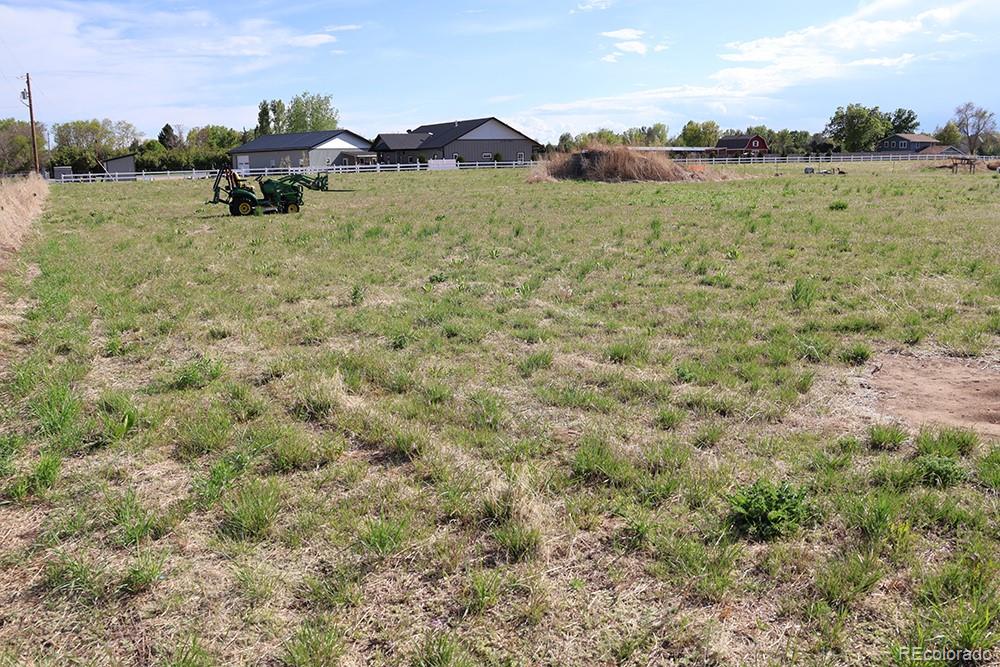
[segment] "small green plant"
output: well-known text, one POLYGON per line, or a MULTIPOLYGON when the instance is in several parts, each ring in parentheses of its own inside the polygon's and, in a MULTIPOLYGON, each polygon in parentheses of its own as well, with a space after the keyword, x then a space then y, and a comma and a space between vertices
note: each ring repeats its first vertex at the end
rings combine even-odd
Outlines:
POLYGON ((666 407, 659 410, 654 419, 654 423, 657 428, 668 431, 676 429, 684 419, 685 415, 684 411, 676 408, 666 407))
POLYGON ((171 379, 168 383, 168 388, 175 390, 197 389, 202 388, 221 376, 224 370, 224 366, 221 361, 217 361, 206 357, 200 357, 181 366, 175 370, 171 379))
POLYGON ((230 493, 223 503, 223 517, 221 529, 225 536, 238 540, 260 540, 267 536, 280 510, 281 504, 281 489, 275 480, 254 479, 230 493))
POLYGON ((266 402, 255 394, 251 387, 242 383, 233 383, 226 386, 225 397, 225 404, 230 413, 237 422, 244 423, 251 421, 263 415, 266 409, 266 402))
POLYGON ((381 557, 391 555, 400 549, 404 543, 407 525, 405 521, 398 519, 379 518, 367 521, 360 532, 358 538, 359 542, 364 550, 381 557))
POLYGON ((817 576, 816 587, 820 597, 835 609, 846 609, 871 590, 882 577, 882 567, 876 554, 871 551, 850 554, 842 558, 832 560, 817 576))
POLYGON ((847 513, 848 525, 854 530, 868 543, 877 543, 883 541, 890 533, 893 521, 898 511, 900 500, 899 496, 890 492, 881 492, 851 498, 847 507, 847 513))
POLYGON ((923 485, 939 487, 949 487, 964 481, 966 477, 965 471, 955 459, 937 454, 924 454, 915 459, 914 464, 918 475, 923 485))
POLYGON ((638 338, 630 338, 611 344, 606 350, 606 356, 609 361, 616 364, 630 364, 645 360, 648 355, 648 344, 645 340, 638 338))
POLYGON ((575 476, 588 481, 622 487, 631 484, 636 476, 636 471, 631 462, 618 454, 602 439, 590 436, 583 439, 578 448, 572 464, 572 471, 575 476))
POLYGON ((834 211, 842 211, 847 210, 849 206, 847 202, 842 200, 836 200, 829 205, 829 210, 834 211))
POLYGON ((729 520, 731 525, 738 531, 752 538, 767 540, 793 533, 805 521, 809 513, 804 489, 796 489, 787 483, 776 484, 768 480, 760 479, 751 485, 740 489, 728 498, 731 509, 729 520))
POLYGON ((968 456, 979 445, 979 437, 974 431, 957 428, 945 428, 936 432, 926 431, 921 432, 916 439, 917 452, 922 455, 931 454, 948 457, 968 456))
POLYGON ((298 391, 291 405, 291 413, 301 421, 310 422, 322 422, 332 414, 337 406, 337 402, 330 390, 321 384, 313 384, 298 391))
POLYGON ((504 579, 499 573, 493 570, 485 570, 472 573, 463 593, 463 607, 466 614, 477 615, 496 605, 500 599, 500 594, 504 584, 504 579))
POLYGON ((499 545, 502 556, 509 562, 518 562, 529 559, 538 553, 541 545, 541 533, 538 529, 515 520, 495 528, 492 535, 499 545))
POLYGON ((209 652, 204 649, 199 642, 196 637, 192 636, 190 638, 182 641, 170 654, 164 665, 167 667, 215 667, 216 662, 209 652))
POLYGON ((474 667, 474 663, 460 643, 448 634, 440 632, 436 632, 426 637, 411 662, 412 667, 474 667))
POLYGON ((981 483, 988 488, 996 490, 1000 489, 1000 446, 996 446, 979 462, 978 469, 978 477, 981 483))
POLYGON ((789 296, 792 303, 795 307, 802 309, 807 309, 813 304, 818 294, 818 285, 816 281, 811 279, 797 278, 791 289, 789 296))
POLYGON ((870 448, 877 450, 896 450, 907 440, 908 434, 903 428, 896 424, 874 424, 869 428, 868 437, 868 444, 870 448))
POLYGON ((519 362, 517 366, 519 372, 522 377, 529 377, 539 370, 547 369, 551 367, 553 360, 553 354, 549 351, 541 351, 530 354, 519 362))
POLYGON ((282 663, 290 667, 331 667, 339 664, 344 651, 343 640, 343 631, 335 625, 331 619, 321 617, 307 620, 285 644, 282 663))
POLYGON ((720 423, 710 423, 700 428, 693 437, 692 445, 699 449, 708 449, 717 446, 722 440, 725 434, 725 427, 720 423))
POLYGON ((176 439, 177 452, 183 459, 193 459, 212 452, 220 451, 228 445, 232 429, 232 423, 228 414, 215 406, 207 410, 202 411, 181 422, 177 428, 176 439))
POLYGON ((359 284, 355 284, 352 288, 350 296, 350 301, 353 306, 357 306, 361 305, 365 297, 365 290, 363 286, 359 284))
POLYGON ((362 571, 357 566, 343 565, 314 576, 309 576, 304 580, 305 596, 313 607, 324 610, 331 610, 344 607, 352 607, 358 605, 362 600, 362 571))
POLYGON ((859 366, 864 364, 872 358, 873 352, 869 346, 860 342, 856 342, 841 351, 839 357, 842 362, 850 365, 859 366))
POLYGON ((501 398, 487 391, 478 391, 468 397, 468 421, 473 428, 495 431, 499 431, 507 421, 506 409, 501 398))
POLYGON ((147 552, 141 552, 125 572, 122 578, 120 588, 129 595, 136 595, 147 590, 162 577, 163 567, 165 560, 163 556, 147 552))

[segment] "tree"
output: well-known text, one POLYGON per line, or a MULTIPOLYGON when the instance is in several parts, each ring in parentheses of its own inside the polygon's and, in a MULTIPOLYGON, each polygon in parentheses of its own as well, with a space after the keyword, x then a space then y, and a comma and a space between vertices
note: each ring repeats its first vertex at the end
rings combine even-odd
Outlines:
MULTIPOLYGON (((0 119, 0 175, 26 172, 34 170, 33 158, 31 148, 31 123, 13 118, 0 119)), ((36 121, 36 147, 41 161, 43 161, 44 145, 42 139, 45 133, 44 126, 36 121)))
POLYGON ((241 143, 241 133, 228 127, 217 125, 208 125, 203 127, 192 128, 188 133, 186 143, 189 147, 198 149, 227 150, 241 143))
POLYGON ((712 147, 717 144, 720 134, 720 130, 718 124, 713 121, 707 121, 700 123, 693 121, 689 121, 684 127, 676 140, 681 146, 694 147, 712 147))
POLYGON ((108 119, 101 120, 93 119, 74 121, 53 125, 55 145, 51 160, 52 164, 73 166, 74 171, 90 171, 99 169, 99 164, 111 157, 130 149, 138 143, 139 133, 132 124, 123 121, 113 122, 108 119))
POLYGON ((980 149, 986 136, 996 131, 997 127, 994 113, 980 107, 976 107, 971 101, 956 108, 954 122, 961 134, 965 139, 967 150, 970 155, 975 155, 980 149))
POLYGON ((567 132, 560 135, 556 149, 561 152, 570 152, 574 150, 575 146, 573 135, 567 132))
POLYGON ((271 121, 271 126, 273 134, 280 134, 288 132, 288 116, 286 106, 282 100, 278 99, 269 102, 271 121))
POLYGON ((272 128, 270 106, 266 100, 262 100, 259 105, 257 126, 254 133, 258 136, 268 135, 272 133, 272 128))
POLYGON ((851 104, 846 107, 839 107, 831 118, 825 130, 826 135, 848 152, 872 151, 879 140, 891 132, 892 127, 888 116, 882 113, 877 106, 869 108, 861 104, 851 104))
POLYGON ((311 94, 306 91, 292 99, 289 105, 287 117, 287 132, 301 132, 333 130, 338 128, 339 112, 332 104, 332 97, 328 95, 311 94))
POLYGON ((962 134, 954 121, 949 121, 946 125, 935 130, 934 137, 943 144, 958 147, 962 144, 963 138, 962 134))
POLYGON ((909 109, 899 108, 890 114, 887 119, 891 126, 889 133, 894 134, 909 134, 917 132, 920 126, 916 112, 909 109))
POLYGON ((163 126, 157 137, 159 142, 168 150, 178 148, 181 142, 173 127, 168 123, 163 126))

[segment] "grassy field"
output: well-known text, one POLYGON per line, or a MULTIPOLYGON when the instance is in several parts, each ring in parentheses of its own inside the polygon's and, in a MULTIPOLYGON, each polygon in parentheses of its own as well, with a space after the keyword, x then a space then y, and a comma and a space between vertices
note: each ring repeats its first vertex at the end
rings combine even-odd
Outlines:
POLYGON ((0 338, 0 664, 516 665, 907 664, 906 648, 991 648, 999 641, 1000 447, 969 431, 914 427, 843 407, 844 380, 893 349, 996 361, 1000 327, 1000 179, 864 166, 843 177, 784 176, 692 184, 526 183, 524 171, 342 177, 334 193, 308 193, 301 215, 236 218, 203 203, 210 194, 206 181, 54 187, 34 238, 2 277, 7 311, 21 316, 0 338))

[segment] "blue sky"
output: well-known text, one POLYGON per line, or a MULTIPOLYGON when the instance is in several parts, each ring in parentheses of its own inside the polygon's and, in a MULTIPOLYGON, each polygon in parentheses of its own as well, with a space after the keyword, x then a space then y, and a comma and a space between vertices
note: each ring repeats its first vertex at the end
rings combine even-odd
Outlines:
POLYGON ((758 124, 820 131, 836 106, 851 102, 916 109, 927 131, 946 121, 957 104, 970 100, 999 112, 1000 0, 870 0, 863 2, 677 2, 670 0, 327 0, 214 2, 105 2, 0 0, 0 117, 24 115, 17 98, 23 71, 32 71, 39 120, 47 123, 94 117, 131 121, 151 136, 166 122, 188 128, 211 123, 253 128, 259 99, 291 96, 304 90, 332 95, 345 126, 367 136, 465 117, 498 116, 542 141, 554 141, 560 133, 665 122, 675 134, 688 119, 715 119, 725 128, 758 124))

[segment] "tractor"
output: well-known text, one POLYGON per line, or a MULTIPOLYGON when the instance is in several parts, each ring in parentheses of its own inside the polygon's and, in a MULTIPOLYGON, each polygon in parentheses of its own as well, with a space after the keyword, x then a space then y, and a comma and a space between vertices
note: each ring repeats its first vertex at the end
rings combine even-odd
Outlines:
POLYGON ((297 213, 303 204, 303 188, 319 191, 328 191, 328 174, 318 174, 311 176, 300 174, 290 174, 276 178, 265 178, 259 175, 256 180, 260 187, 261 197, 257 197, 254 187, 230 167, 226 167, 218 171, 213 188, 214 198, 208 203, 215 204, 228 204, 231 215, 236 216, 250 215, 259 210, 263 213, 297 213))

